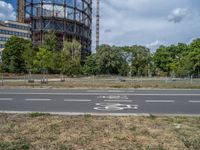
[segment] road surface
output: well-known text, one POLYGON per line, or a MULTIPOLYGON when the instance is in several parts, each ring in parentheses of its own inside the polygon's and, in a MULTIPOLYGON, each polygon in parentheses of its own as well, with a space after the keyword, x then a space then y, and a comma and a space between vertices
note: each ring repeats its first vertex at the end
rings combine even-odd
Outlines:
POLYGON ((119 89, 109 89, 101 90, 97 89, 92 90, 88 89, 81 90, 77 89, 71 90, 73 89, 0 89, 0 112, 14 113, 37 112, 49 113, 58 114, 84 114, 111 115, 150 115, 148 114, 157 115, 169 115, 186 116, 190 115, 195 116, 200 116, 200 90, 151 90, 119 89))

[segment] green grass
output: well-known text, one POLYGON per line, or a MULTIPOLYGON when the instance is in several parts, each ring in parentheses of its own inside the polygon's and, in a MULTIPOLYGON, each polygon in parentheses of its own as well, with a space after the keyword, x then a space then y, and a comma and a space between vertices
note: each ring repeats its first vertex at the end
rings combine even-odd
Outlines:
POLYGON ((27 115, 32 118, 38 117, 45 116, 47 116, 51 114, 43 113, 34 112, 27 115))

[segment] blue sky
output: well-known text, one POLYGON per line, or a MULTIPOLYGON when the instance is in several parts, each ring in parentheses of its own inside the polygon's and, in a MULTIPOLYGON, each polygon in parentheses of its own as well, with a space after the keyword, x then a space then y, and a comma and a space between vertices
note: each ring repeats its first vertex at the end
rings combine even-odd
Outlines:
MULTIPOLYGON (((194 39, 200 36, 200 0, 101 0, 101 29, 100 44, 104 43, 121 46, 124 45, 132 45, 137 44, 146 46, 153 50, 163 43, 163 45, 176 44, 179 42, 190 43, 194 39)), ((11 19, 15 19, 16 3, 17 0, 2 0, 0 3, 0 20, 11 19)), ((93 5, 94 6, 93 13, 93 29, 94 29, 95 25, 95 0, 94 0, 93 5)), ((93 42, 95 45, 95 29, 93 32, 93 42)), ((93 44, 93 48, 95 47, 93 44)))

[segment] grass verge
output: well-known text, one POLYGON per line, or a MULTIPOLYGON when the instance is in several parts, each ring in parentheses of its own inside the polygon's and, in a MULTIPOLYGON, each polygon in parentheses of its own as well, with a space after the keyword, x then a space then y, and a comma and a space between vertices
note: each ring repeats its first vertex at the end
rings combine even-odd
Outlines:
POLYGON ((152 116, 148 117, 114 117, 92 116, 88 114, 81 116, 61 116, 41 114, 20 115, 20 114, 15 115, 7 114, 0 114, 0 150, 36 150, 34 149, 50 150, 100 150, 104 149, 109 150, 200 150, 200 118, 196 117, 156 117, 152 116))

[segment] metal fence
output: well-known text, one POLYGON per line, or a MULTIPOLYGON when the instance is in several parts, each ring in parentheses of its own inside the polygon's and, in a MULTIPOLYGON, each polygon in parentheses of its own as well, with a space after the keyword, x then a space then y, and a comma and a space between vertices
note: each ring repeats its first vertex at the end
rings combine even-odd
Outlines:
POLYGON ((163 85, 189 85, 200 86, 200 79, 198 78, 180 78, 160 77, 154 77, 150 78, 140 77, 130 77, 110 76, 91 76, 77 77, 71 78, 61 75, 48 75, 40 74, 28 75, 30 74, 22 75, 15 75, 1 74, 0 79, 0 86, 47 86, 57 84, 61 85, 62 84, 73 84, 78 86, 78 84, 95 84, 104 85, 102 84, 108 85, 117 84, 124 85, 128 85, 129 87, 132 85, 140 85, 140 87, 145 86, 158 85, 160 84, 163 85))

